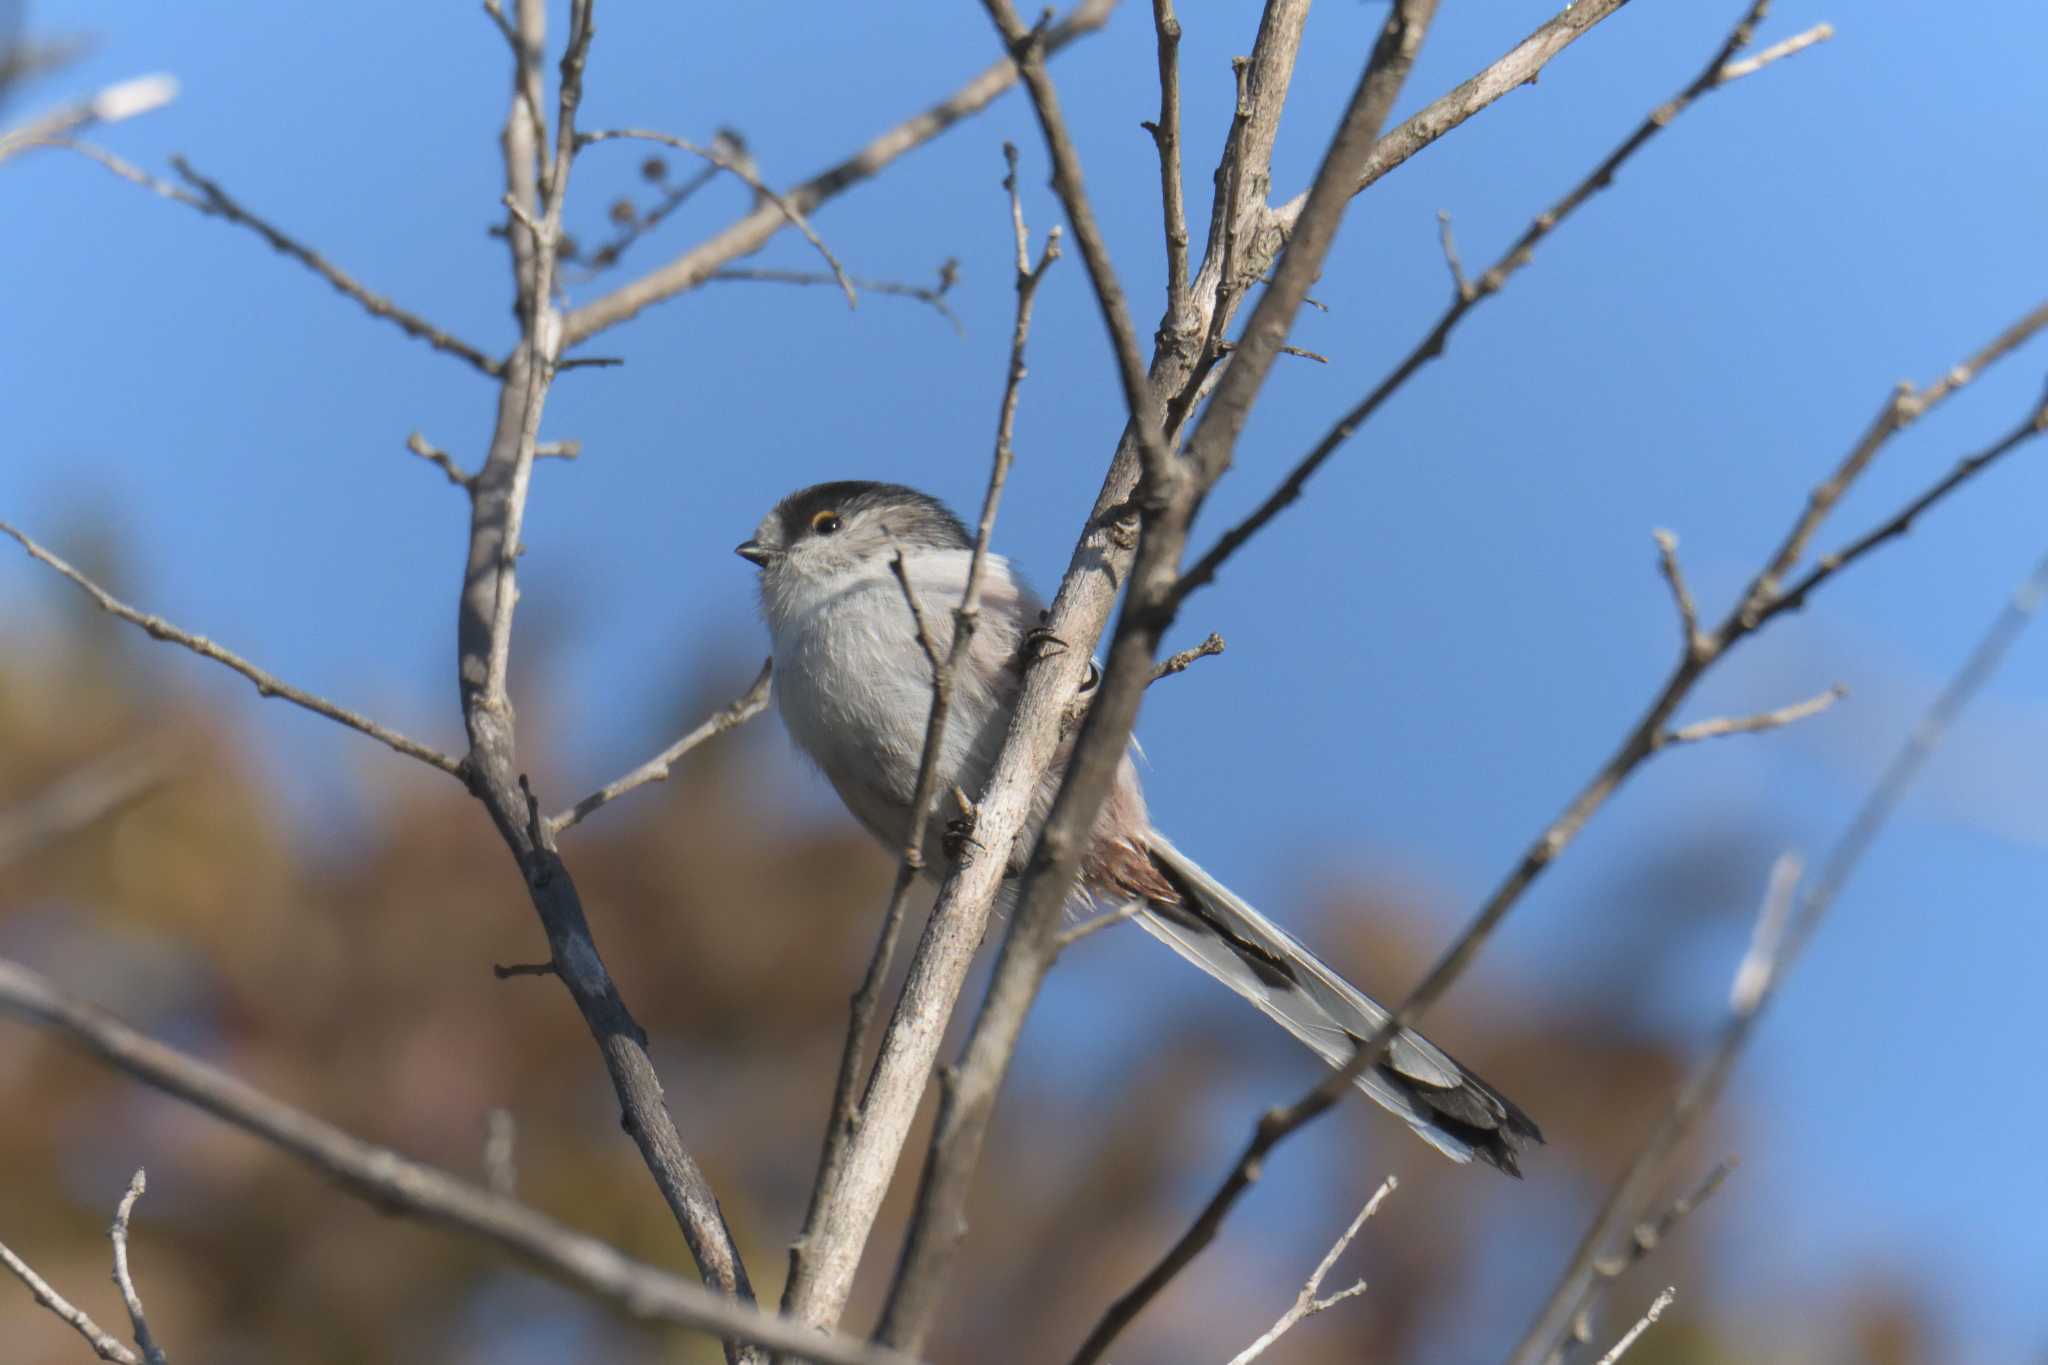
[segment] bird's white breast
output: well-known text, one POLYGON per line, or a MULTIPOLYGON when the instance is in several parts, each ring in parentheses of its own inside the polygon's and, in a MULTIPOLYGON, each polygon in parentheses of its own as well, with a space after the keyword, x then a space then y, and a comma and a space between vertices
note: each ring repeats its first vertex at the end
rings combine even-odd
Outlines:
MULTIPOLYGON (((800 585, 776 604, 773 625, 778 705, 791 736, 831 780, 850 810, 884 843, 901 843, 932 700, 932 673, 901 585, 885 562, 864 574, 840 576, 828 584, 800 585)), ((969 556, 965 551, 922 550, 909 556, 909 578, 940 657, 950 649, 954 611, 964 587, 969 556)), ((956 707, 940 759, 940 792, 959 782, 977 791, 986 774, 968 771, 975 738, 986 728, 992 701, 987 689, 968 685, 956 690, 956 707)), ((1006 573, 1006 566, 991 562, 991 573, 1006 573)))

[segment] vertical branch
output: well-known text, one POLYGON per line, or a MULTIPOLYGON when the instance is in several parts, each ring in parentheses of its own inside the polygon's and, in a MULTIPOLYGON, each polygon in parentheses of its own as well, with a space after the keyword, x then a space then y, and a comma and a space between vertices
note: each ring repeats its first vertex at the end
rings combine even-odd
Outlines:
MULTIPOLYGON (((1203 494, 1221 473, 1238 433, 1233 427, 1207 445, 1223 458, 1192 458, 1190 476, 1154 485, 1154 510, 1144 517, 1131 572, 1128 602, 1118 621, 1109 660, 1027 870, 992 982, 947 1093, 923 1173, 910 1246, 929 1240, 935 1249, 899 1274, 899 1295, 935 1299, 936 1289, 904 1286, 913 1277, 935 1282, 942 1278, 964 1224, 967 1197, 995 1102, 1030 1008, 1059 950, 1058 928, 1100 807, 1129 738, 1161 635, 1171 618, 1171 595, 1189 524, 1203 494)), ((1252 326, 1285 327, 1320 268, 1364 157, 1369 152, 1434 10, 1434 0, 1399 0, 1352 98, 1276 276, 1254 313, 1252 326)), ((1234 356, 1221 388, 1256 391, 1278 345, 1234 356)), ((1062 156, 1057 112, 1026 73, 1056 160, 1062 156)), ((889 1343, 913 1347, 929 1325, 929 1310, 921 1320, 897 1322, 889 1343)), ((1233 155, 1243 160, 1252 107, 1249 89, 1232 143, 1233 155)), ((1096 1359, 1115 1333, 1092 1337, 1081 1358, 1096 1359)), ((1193 437, 1197 452, 1218 411, 1213 403, 1193 437)), ((1055 180, 1063 198, 1080 195, 1078 177, 1055 180)), ((1089 218, 1070 201, 1067 212, 1077 227, 1089 218)))
POLYGON ((1054 166, 1054 188, 1068 216, 1101 313, 1110 336, 1132 428, 1146 477, 1158 497, 1174 479, 1145 367, 1121 286, 1084 188, 1078 153, 1068 132, 1046 63, 1045 31, 1050 12, 1037 26, 1027 29, 1009 0, 982 0, 1030 94, 1054 166))
POLYGON ((1181 153, 1181 127, 1178 52, 1182 31, 1171 0, 1153 0, 1160 92, 1160 113, 1157 121, 1143 125, 1153 136, 1160 166, 1165 249, 1167 265, 1167 317, 1177 326, 1189 310, 1188 254, 1190 241, 1186 220, 1181 153))
POLYGON ((156 1342, 147 1322, 146 1314, 129 1265, 128 1247, 130 1222, 134 1206, 146 1189, 145 1171, 138 1168, 118 1205, 116 1215, 109 1232, 113 1250, 113 1279, 130 1318, 134 1339, 146 1365, 167 1365, 167 1355, 156 1342))
MULTIPOLYGON (((1062 737, 1062 720, 1090 665, 1089 655, 1108 620, 1134 548, 1119 519, 1138 483, 1140 443, 1133 424, 1121 439, 1051 607, 1045 630, 1067 647, 1043 650, 1028 666, 1015 716, 988 787, 977 799, 975 842, 963 848, 944 884, 913 959, 866 1089, 861 1126, 850 1140, 844 1175, 814 1212, 800 1275, 792 1276, 784 1300, 784 1312, 820 1327, 836 1324, 938 1056, 945 1029, 990 922, 993 904, 1010 867, 1012 846, 1031 814, 1038 785, 1062 737)), ((1308 0, 1268 0, 1252 58, 1251 184, 1268 184, 1272 139, 1299 47, 1308 0)), ((1168 327, 1151 366, 1149 401, 1155 414, 1193 373, 1193 346, 1168 327)), ((1198 339, 1216 298, 1210 258, 1191 287, 1194 337, 1198 339)))
MULTIPOLYGON (((591 933, 578 892, 517 761, 516 717, 507 688, 521 534, 542 410, 559 360, 564 328, 553 303, 562 219, 576 146, 575 116, 581 99, 584 64, 594 32, 591 0, 572 0, 552 148, 542 111, 541 57, 545 40, 545 0, 518 0, 515 18, 504 25, 515 52, 513 97, 500 139, 505 163, 507 235, 522 335, 505 366, 487 458, 469 483, 472 506, 469 548, 458 616, 459 685, 470 746, 463 773, 517 862, 550 944, 550 963, 598 1043, 622 1109, 622 1121, 670 1207, 708 1286, 747 1301, 753 1296, 747 1275, 710 1183, 682 1145, 641 1030, 607 971, 591 933)), ((759 1349, 728 1338, 725 1355, 736 1364, 764 1359, 759 1349)))
MULTIPOLYGON (((819 1235, 822 1212, 833 1205, 849 1174, 852 1139, 862 1120, 866 1103, 856 1101, 861 1069, 884 985, 894 956, 911 888, 926 865, 925 848, 934 805, 939 801, 938 768, 957 675, 967 659, 978 623, 983 583, 995 518, 1014 457, 1013 433, 1036 294, 1047 270, 1060 254, 1060 228, 1051 228, 1038 266, 1031 266, 1028 235, 1017 185, 1017 148, 1004 144, 1007 172, 1002 185, 1008 194, 1015 249, 1016 308, 1006 382, 999 409, 991 471, 982 506, 962 599, 954 610, 953 640, 945 657, 934 661, 933 693, 911 806, 911 819, 890 900, 870 963, 851 1002, 849 1027, 837 1077, 831 1115, 803 1232, 790 1249, 790 1283, 807 1280, 811 1261, 807 1250, 819 1235)), ((896 570, 913 613, 922 611, 902 569, 899 550, 896 570)), ((920 614, 918 636, 929 643, 920 614)))

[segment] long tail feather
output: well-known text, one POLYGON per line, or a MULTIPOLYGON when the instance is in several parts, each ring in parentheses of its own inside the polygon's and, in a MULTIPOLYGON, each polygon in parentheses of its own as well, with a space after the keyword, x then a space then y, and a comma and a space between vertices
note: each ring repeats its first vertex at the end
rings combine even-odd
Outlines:
MULTIPOLYGON (((1136 919, 1149 932, 1257 1007, 1334 1066, 1347 1062, 1356 1043, 1372 1036, 1389 1018, 1391 1012, 1349 984, 1279 926, 1258 913, 1155 832, 1146 838, 1154 865, 1179 894, 1177 898, 1147 897, 1136 919)), ((1518 1155, 1524 1143, 1544 1141, 1535 1123, 1509 1100, 1414 1031, 1403 1029, 1393 1040, 1383 1061, 1359 1075, 1357 1085, 1380 1104, 1401 1117, 1426 1141, 1457 1162, 1479 1160, 1519 1177, 1518 1155)))

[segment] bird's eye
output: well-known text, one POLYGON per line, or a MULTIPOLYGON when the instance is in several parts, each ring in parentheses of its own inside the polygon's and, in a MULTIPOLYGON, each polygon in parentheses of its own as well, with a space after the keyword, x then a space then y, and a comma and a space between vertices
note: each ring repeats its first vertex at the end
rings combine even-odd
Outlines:
POLYGON ((826 510, 814 514, 810 521, 811 530, 817 535, 829 535, 841 530, 841 519, 835 511, 826 510))

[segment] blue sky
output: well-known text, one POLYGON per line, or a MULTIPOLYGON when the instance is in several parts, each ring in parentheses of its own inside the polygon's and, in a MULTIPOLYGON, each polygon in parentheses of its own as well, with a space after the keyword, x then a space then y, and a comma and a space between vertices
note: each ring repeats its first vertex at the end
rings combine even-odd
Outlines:
MULTIPOLYGON (((1184 614, 1182 644, 1220 630, 1231 651, 1150 696, 1142 722, 1157 822, 1256 902, 1283 908, 1314 893, 1312 869, 1397 870, 1441 907, 1440 942, 1612 746, 1670 665, 1675 636, 1649 533, 1671 527, 1706 611, 1722 610, 1897 379, 1934 377, 2048 293, 2048 112, 2038 94, 2048 8, 2009 0, 1945 10, 1800 0, 1777 6, 1766 41, 1831 19, 1834 41, 1703 101, 1584 211, 1184 614)), ((414 428, 470 463, 488 431, 490 390, 480 376, 376 323, 247 234, 131 190, 80 160, 42 154, 0 174, 11 326, 0 331, 10 450, 0 461, 0 511, 63 549, 98 528, 117 531, 140 603, 243 650, 287 677, 454 748, 453 603, 465 506, 402 442, 414 428)), ((582 440, 583 460, 537 473, 521 623, 546 660, 525 682, 574 745, 550 775, 567 792, 639 758, 674 716, 673 683, 700 659, 742 684, 763 648, 735 543, 783 491, 827 477, 897 478, 969 506, 983 481, 1011 309, 999 143, 1023 145, 1031 222, 1056 221, 1033 123, 1015 95, 819 213, 816 225, 854 273, 921 281, 957 255, 965 338, 916 303, 749 285, 708 286, 601 339, 627 366, 567 375, 550 402, 544 434, 582 440)), ((2036 993, 2048 811, 2048 633, 2024 640, 1854 884, 1734 1082, 1747 1109, 1776 1118, 1730 1192, 1725 1295, 1768 1301, 1865 1262, 1906 1266, 1952 1330, 1950 1360, 2000 1360, 2042 1343, 2037 1269, 2048 1262, 2048 1169, 2022 1135, 2048 1126, 2039 1073, 2048 1006, 2036 993)), ((73 1, 31 11, 42 30, 99 33, 97 53, 29 103, 158 68, 184 83, 177 103, 104 138, 147 166, 177 154, 386 293, 496 352, 511 338, 504 253, 482 235, 496 215, 504 53, 472 5, 120 6, 73 1)), ((2042 550, 2048 468, 2020 455, 1715 671, 1687 717, 1775 706, 1842 681, 1850 700, 1795 731, 1671 752, 1639 776, 1517 912, 1468 986, 1600 1001, 1624 986, 1597 974, 1599 923, 1577 912, 1645 854, 1713 821, 1817 851, 1841 826, 1878 767, 2042 550)), ((1638 0, 1544 73, 1357 202, 1295 339, 1333 362, 1283 364, 1195 540, 1231 521, 1428 326, 1446 297, 1434 215, 1446 209, 1475 268, 1696 70, 1737 7, 1638 0)), ((974 6, 800 6, 764 29, 762 7, 602 6, 584 124, 742 130, 771 183, 801 178, 948 89, 995 52, 974 6)), ((1077 259, 1043 293, 1000 546, 1050 588, 1108 453, 1122 403, 1077 259)), ((1130 4, 1055 69, 1141 331, 1156 317, 1160 286, 1149 25, 1130 4)), ((2038 389, 2048 349, 2036 344, 1898 440, 1821 540, 1844 540, 2014 421, 2038 389)), ((1283 194, 1305 184, 1384 7, 1336 2, 1315 11, 1274 171, 1283 194)), ((347 813, 331 775, 396 760, 180 660, 191 684, 237 699, 303 810, 347 813)), ((1184 6, 1191 207, 1228 117, 1228 57, 1248 47, 1255 5, 1184 6)), ((1400 112, 1474 72, 1548 13, 1522 1, 1443 7, 1400 112)), ((1741 942, 1735 926, 1655 1006, 1677 1036, 1705 1037, 1741 942)), ((644 150, 614 143, 583 158, 572 230, 591 242, 644 150)), ((648 266, 740 210, 745 191, 718 183, 628 261, 648 266)), ((0 611, 12 636, 54 605, 62 585, 19 558, 0 560, 0 611)), ((787 801, 832 819, 830 797, 779 756, 787 801)), ((1047 1009, 1086 1015, 1087 966, 1055 983, 1047 1009)), ((794 236, 758 263, 814 268, 794 236)), ((1762 890, 1768 854, 1736 880, 1762 890)))

